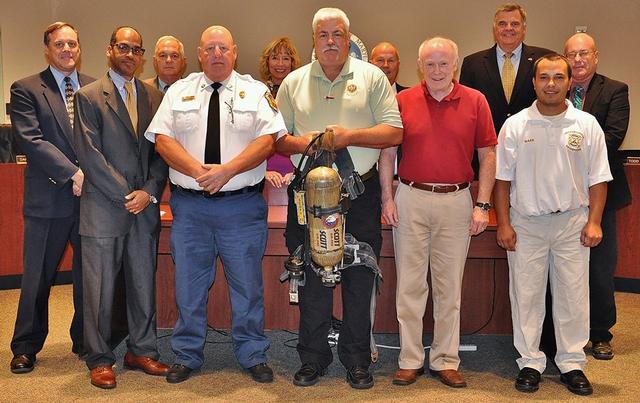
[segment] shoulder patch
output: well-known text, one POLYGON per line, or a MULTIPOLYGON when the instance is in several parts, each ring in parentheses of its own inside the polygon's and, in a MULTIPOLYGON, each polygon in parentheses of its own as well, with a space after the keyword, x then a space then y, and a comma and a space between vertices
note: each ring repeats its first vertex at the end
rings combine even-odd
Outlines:
POLYGON ((264 95, 269 105, 273 110, 274 112, 278 112, 278 109, 276 101, 271 92, 267 90, 264 95))

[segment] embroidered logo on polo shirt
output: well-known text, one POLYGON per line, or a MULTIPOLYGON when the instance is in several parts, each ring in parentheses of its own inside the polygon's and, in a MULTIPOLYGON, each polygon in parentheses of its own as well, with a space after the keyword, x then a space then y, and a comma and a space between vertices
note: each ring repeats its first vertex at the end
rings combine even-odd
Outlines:
POLYGON ((568 148, 575 151, 579 151, 582 149, 583 135, 578 132, 572 131, 567 133, 567 148, 568 148))
POLYGON ((528 138, 530 139, 526 139, 525 138, 524 143, 533 143, 534 141, 534 139, 532 138, 528 138))

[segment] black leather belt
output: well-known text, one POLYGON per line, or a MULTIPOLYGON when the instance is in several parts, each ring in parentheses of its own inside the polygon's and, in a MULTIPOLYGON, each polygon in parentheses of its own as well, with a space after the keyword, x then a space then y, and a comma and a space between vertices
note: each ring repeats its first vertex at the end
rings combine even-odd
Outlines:
POLYGON ((264 185, 264 180, 259 183, 254 185, 245 187, 240 189, 229 191, 219 191, 212 194, 206 191, 202 190, 198 190, 186 188, 181 187, 170 182, 170 188, 172 192, 177 190, 192 194, 201 196, 207 198, 218 198, 236 195, 249 193, 256 192, 262 192, 264 185))
POLYGON ((432 192, 437 193, 448 193, 457 191, 465 189, 469 187, 469 182, 451 185, 432 185, 409 181, 404 179, 400 178, 400 182, 414 188, 418 189, 432 192))
POLYGON ((364 182, 374 176, 374 175, 377 171, 375 164, 371 169, 361 176, 362 183, 363 182, 364 182))

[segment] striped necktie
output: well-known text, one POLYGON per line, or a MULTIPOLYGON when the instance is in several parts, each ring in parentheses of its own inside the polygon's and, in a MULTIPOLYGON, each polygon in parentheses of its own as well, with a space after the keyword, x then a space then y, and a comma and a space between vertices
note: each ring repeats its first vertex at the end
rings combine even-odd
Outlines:
POLYGON ((511 53, 505 53, 505 58, 502 71, 502 83, 507 103, 509 103, 511 98, 512 93, 515 81, 515 72, 514 67, 511 61, 513 54, 511 53))
POLYGON ((572 103, 576 109, 582 110, 583 109, 584 93, 584 89, 585 88, 580 85, 579 85, 574 88, 574 93, 572 99, 572 103))
POLYGON ((71 78, 67 76, 68 77, 64 77, 65 87, 65 93, 66 107, 71 126, 73 129, 74 121, 74 91, 71 82, 71 78))

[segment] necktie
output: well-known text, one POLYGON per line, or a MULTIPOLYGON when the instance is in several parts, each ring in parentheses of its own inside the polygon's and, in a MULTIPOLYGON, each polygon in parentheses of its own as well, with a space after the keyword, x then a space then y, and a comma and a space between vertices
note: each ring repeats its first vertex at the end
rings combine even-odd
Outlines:
POLYGON ((511 53, 506 53, 502 71, 502 83, 505 95, 507 102, 510 102, 515 80, 515 74, 514 67, 511 61, 513 54, 511 53))
POLYGON ((222 84, 218 82, 214 82, 212 85, 213 91, 210 98, 207 121, 207 131, 205 149, 205 164, 220 164, 221 160, 220 153, 220 115, 219 94, 218 90, 222 84))
POLYGON ((71 78, 67 76, 64 78, 65 84, 65 91, 66 107, 71 126, 73 129, 74 119, 74 97, 73 99, 74 93, 73 88, 71 82, 71 78))
POLYGON ((138 130, 137 126, 138 124, 138 120, 137 105, 135 97, 133 91, 133 86, 131 82, 127 81, 124 86, 126 93, 126 105, 131 121, 134 131, 137 136, 138 130))
POLYGON ((572 101, 573 104, 576 109, 582 110, 583 106, 583 100, 584 88, 579 85, 574 88, 574 92, 573 96, 572 101))

